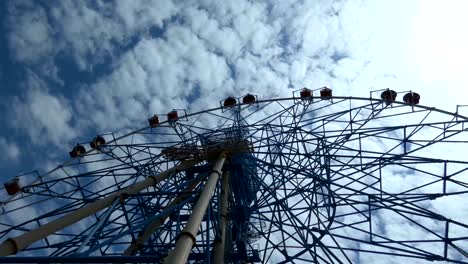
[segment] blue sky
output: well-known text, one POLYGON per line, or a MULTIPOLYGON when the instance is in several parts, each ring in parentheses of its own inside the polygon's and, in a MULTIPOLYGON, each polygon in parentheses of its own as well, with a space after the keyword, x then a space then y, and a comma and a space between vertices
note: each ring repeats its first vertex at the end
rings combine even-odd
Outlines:
POLYGON ((239 96, 250 91, 264 98, 290 96, 291 88, 331 86, 340 95, 367 96, 370 90, 391 87, 398 91, 411 90, 421 92, 423 104, 454 111, 456 104, 462 104, 468 79, 463 70, 467 66, 468 56, 466 49, 467 39, 463 26, 467 20, 461 11, 466 4, 462 1, 415 1, 271 1, 228 3, 204 1, 169 1, 157 2, 135 1, 99 2, 89 1, 1 1, 0 74, 0 151, 4 154, 0 161, 2 180, 23 172, 38 168, 42 171, 66 160, 69 149, 77 142, 85 142, 98 133, 135 129, 144 126, 146 118, 153 113, 164 113, 174 108, 184 108, 193 111, 215 106, 219 100, 229 95, 239 96))
POLYGON ((85 142, 98 133, 135 129, 143 126, 147 117, 153 113, 164 113, 174 108, 185 108, 193 111, 217 105, 217 101, 229 95, 241 95, 251 91, 263 98, 290 96, 290 88, 331 86, 339 95, 367 96, 370 90, 394 86, 396 90, 418 90, 422 95, 423 104, 454 111, 456 104, 463 104, 464 85, 468 84, 468 79, 463 70, 467 65, 466 36, 463 26, 466 19, 461 11, 466 4, 462 1, 268 1, 255 2, 242 1, 237 4, 203 1, 165 1, 161 3, 138 1, 96 2, 88 1, 2 1, 0 5, 1 18, 0 57, 0 102, 1 112, 0 149, 4 154, 0 161, 2 180, 35 168, 43 170, 67 159, 68 150, 77 142, 85 142))
POLYGON ((18 174, 38 169, 42 173, 69 159, 68 153, 76 142, 87 143, 97 134, 129 131, 145 126, 148 117, 155 113, 166 113, 175 108, 192 112, 217 106, 226 96, 240 96, 250 92, 262 99, 291 96, 292 90, 304 87, 316 88, 326 86, 332 87, 335 95, 369 97, 369 91, 389 87, 397 91, 413 90, 421 94, 421 104, 454 112, 456 104, 467 104, 468 33, 465 28, 468 19, 464 13, 468 4, 464 1, 406 0, 295 1, 291 0, 263 1, 174 1, 0 1, 0 145, 0 180, 4 181, 18 174))

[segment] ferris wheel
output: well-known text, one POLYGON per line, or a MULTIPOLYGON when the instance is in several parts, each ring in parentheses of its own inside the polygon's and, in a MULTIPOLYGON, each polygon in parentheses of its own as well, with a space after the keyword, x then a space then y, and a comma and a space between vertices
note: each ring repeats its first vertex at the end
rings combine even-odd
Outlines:
POLYGON ((114 133, 99 135, 89 142, 77 144, 69 154, 72 159, 43 175, 23 175, 4 184, 0 220, 0 262, 16 263, 318 263, 424 263, 435 261, 468 264, 468 159, 465 154, 468 137, 468 117, 420 105, 420 96, 412 91, 400 93, 388 89, 372 93, 367 98, 334 96, 329 88, 310 90, 305 88, 294 92, 290 98, 260 100, 256 95, 248 94, 242 97, 230 97, 220 102, 218 107, 190 114, 180 109, 149 117, 148 126, 125 134, 114 133))

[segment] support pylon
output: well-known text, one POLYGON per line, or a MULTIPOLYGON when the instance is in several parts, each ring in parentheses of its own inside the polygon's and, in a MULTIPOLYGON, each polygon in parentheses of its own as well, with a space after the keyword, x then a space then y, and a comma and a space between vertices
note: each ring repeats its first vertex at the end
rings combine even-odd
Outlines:
POLYGON ((202 220, 214 192, 218 180, 221 174, 221 170, 224 164, 226 154, 222 153, 217 160, 201 194, 184 229, 181 232, 174 248, 169 254, 165 262, 169 264, 185 264, 187 261, 191 250, 196 241, 196 237, 202 220))
POLYGON ((199 162, 195 160, 188 160, 157 175, 149 177, 142 181, 134 184, 119 191, 113 193, 102 199, 98 200, 83 207, 67 214, 60 218, 43 225, 38 228, 16 237, 7 239, 7 240, 0 244, 0 256, 6 256, 17 253, 31 244, 52 234, 99 211, 110 206, 115 200, 118 197, 135 194, 166 179, 174 173, 181 170, 185 170, 199 162))
POLYGON ((228 213, 228 200, 230 188, 229 184, 230 180, 230 173, 231 172, 227 171, 223 174, 223 178, 222 187, 220 201, 220 217, 219 221, 220 237, 219 239, 215 241, 214 250, 214 263, 219 264, 223 264, 224 262, 225 243, 226 239, 226 230, 228 219, 227 217, 228 213))
MULTIPOLYGON (((133 241, 130 245, 124 252, 122 255, 127 256, 133 255, 137 252, 139 247, 143 245, 158 228, 165 222, 169 215, 166 215, 156 219, 147 226, 139 235, 137 239, 133 241)), ((175 206, 184 201, 189 195, 187 194, 181 194, 170 202, 167 207, 168 208, 175 206)), ((187 186, 182 192, 185 193, 192 191, 200 183, 202 179, 198 179, 192 183, 187 186)))

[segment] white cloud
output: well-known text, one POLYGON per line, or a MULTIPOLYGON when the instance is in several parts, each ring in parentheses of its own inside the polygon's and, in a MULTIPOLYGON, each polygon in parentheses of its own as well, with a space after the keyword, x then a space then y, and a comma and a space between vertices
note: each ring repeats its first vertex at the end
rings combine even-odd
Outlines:
POLYGON ((10 31, 9 38, 9 44, 13 52, 13 58, 21 62, 32 63, 44 59, 53 53, 53 46, 52 31, 47 19, 46 11, 41 7, 29 1, 15 1, 15 3, 9 6, 9 10, 10 14, 7 18, 7 27, 10 31))
MULTIPOLYGON (((463 92, 458 88, 467 85, 465 39, 459 40, 465 24, 462 9, 432 1, 426 6, 426 2, 390 1, 344 1, 333 3, 326 1, 275 1, 271 4, 245 1, 227 2, 208 1, 175 3, 171 2, 119 1, 115 3, 59 2, 46 12, 42 7, 23 9, 17 8, 15 3, 11 5, 9 42, 16 61, 30 65, 40 63, 45 67, 40 73, 27 75, 25 96, 16 97, 12 104, 12 124, 37 145, 48 143, 59 145, 83 137, 82 127, 94 132, 137 129, 146 125, 146 118, 155 113, 165 113, 175 108, 186 108, 191 112, 217 106, 219 101, 229 95, 240 96, 248 92, 258 94, 260 99, 291 96, 288 86, 317 88, 325 85, 333 87, 335 95, 369 96, 369 90, 390 87, 400 91, 411 89, 421 93, 423 104, 452 109, 452 103, 459 101, 463 92), (53 60, 59 55, 72 57, 81 70, 92 70, 97 63, 107 63, 111 71, 92 83, 80 86, 68 99, 48 89, 42 75, 56 79, 62 78, 53 60), (165 31, 157 38, 148 33, 154 26, 163 27, 165 31), (447 105, 440 101, 445 98, 447 105)), ((15 145, 7 145, 5 140, 2 144, 14 154, 15 145)))
POLYGON ((16 60, 30 64, 37 63, 45 59, 52 59, 56 55, 60 53, 74 58, 76 64, 83 70, 92 70, 95 63, 102 63, 104 58, 112 58, 116 51, 131 43, 131 38, 141 34, 147 34, 152 26, 163 27, 163 21, 169 19, 175 12, 174 4, 169 0, 162 3, 139 1, 119 1, 115 3, 107 2, 58 2, 54 4, 46 3, 48 11, 47 17, 44 8, 31 2, 25 1, 10 2, 9 15, 9 22, 12 32, 9 37, 10 41, 10 47, 14 52, 16 60))
MULTIPOLYGON (((390 1, 380 2, 346 1, 333 3, 323 2, 275 2, 271 4, 243 1, 232 4, 207 1, 196 3, 174 3, 166 0, 163 4, 150 4, 137 1, 114 3, 98 3, 93 5, 88 3, 61 2, 50 7, 48 17, 42 7, 31 8, 32 4, 14 2, 10 7, 12 31, 9 37, 16 59, 23 62, 36 62, 47 57, 51 59, 60 52, 74 58, 81 69, 92 69, 94 65, 110 58, 119 60, 119 51, 130 43, 134 36, 137 44, 142 35, 149 37, 148 32, 151 27, 170 26, 163 36, 171 45, 166 51, 173 54, 163 53, 156 44, 145 50, 149 55, 136 58, 137 64, 159 55, 166 60, 172 56, 195 59, 206 58, 208 54, 213 53, 232 67, 236 73, 246 71, 249 77, 242 77, 234 82, 236 90, 254 86, 256 90, 270 85, 261 79, 253 78, 259 74, 247 65, 265 69, 261 72, 281 80, 280 84, 292 82, 294 86, 313 86, 331 85, 343 94, 366 96, 367 90, 391 86, 398 90, 416 90, 421 93, 423 102, 433 105, 440 103, 439 97, 431 96, 441 87, 448 87, 449 91, 445 97, 451 103, 463 103, 454 95, 459 93, 458 87, 466 85, 468 81, 462 71, 464 62, 463 39, 458 32, 464 24, 463 8, 454 8, 464 3, 453 1, 446 5, 436 1, 424 2, 390 1), (343 57, 347 62, 335 62, 330 58, 336 55, 343 57), (192 48, 194 37, 200 48, 192 48), (284 70, 283 64, 290 67, 289 72, 284 70), (169 19, 177 17, 173 24, 169 19)), ((207 75, 207 71, 196 67, 194 72, 187 74, 187 68, 178 69, 187 77, 194 76, 202 81, 202 89, 218 75, 207 75)), ((57 76, 57 70, 52 64, 42 71, 44 75, 57 76)), ((146 70, 152 69, 159 62, 146 62, 146 70)), ((222 87, 215 78, 213 86, 222 87)), ((136 51, 142 47, 138 44, 132 49, 136 51)), ((166 68, 177 68, 166 64, 166 68)), ((188 85, 190 90, 195 85, 188 85)))
POLYGON ((116 129, 123 127, 131 127, 140 126, 153 113, 166 113, 175 108, 187 108, 187 102, 195 86, 199 86, 199 91, 204 107, 206 107, 206 99, 214 98, 216 103, 219 97, 213 97, 213 92, 225 94, 219 87, 229 88, 229 69, 224 58, 206 49, 204 42, 189 30, 177 25, 167 27, 168 40, 143 38, 134 48, 123 55, 116 65, 115 71, 87 89, 81 90, 79 94, 78 107, 80 115, 89 112, 93 113, 89 125, 97 124, 101 130, 116 129))
POLYGON ((0 155, 0 160, 9 162, 12 161, 17 161, 21 154, 21 152, 18 146, 14 141, 10 141, 2 137, 0 137, 0 153, 2 153, 1 157, 0 155))
POLYGON ((42 145, 50 143, 60 146, 72 139, 76 137, 76 132, 72 127, 71 121, 72 117, 72 110, 69 101, 61 96, 52 95, 45 86, 44 82, 39 79, 33 74, 28 74, 27 84, 28 88, 25 95, 16 97, 12 100, 10 120, 13 126, 24 134, 28 135, 31 142, 35 144, 42 145))

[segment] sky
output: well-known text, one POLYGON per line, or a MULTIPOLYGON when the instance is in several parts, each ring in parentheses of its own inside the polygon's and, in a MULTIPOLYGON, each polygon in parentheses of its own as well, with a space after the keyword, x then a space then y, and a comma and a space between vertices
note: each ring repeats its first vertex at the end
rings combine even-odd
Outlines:
POLYGON ((422 95, 422 104, 454 112, 456 104, 464 104, 468 79, 464 71, 468 65, 467 37, 464 28, 468 18, 462 13, 468 3, 463 1, 239 1, 232 3, 201 1, 1 1, 0 78, 0 143, 2 180, 35 169, 43 171, 57 163, 66 161, 69 149, 77 142, 86 142, 99 133, 136 129, 144 126, 148 116, 178 108, 194 111, 217 106, 219 101, 228 96, 240 96, 250 92, 262 98, 290 97, 292 90, 304 87, 318 88, 325 85, 333 88, 336 95, 369 96, 369 91, 389 87, 398 91, 414 90, 422 95))
MULTIPOLYGON (((465 12, 468 2, 451 0, 297 1, 212 1, 208 0, 188 1, 54 1, 0 1, 0 151, 0 180, 4 181, 17 175, 37 169, 42 173, 69 159, 68 153, 77 142, 88 142, 97 134, 118 131, 131 131, 145 126, 148 117, 155 113, 166 113, 173 109, 186 109, 191 112, 218 106, 221 99, 252 93, 263 99, 291 96, 292 91, 303 87, 316 88, 327 86, 332 88, 335 95, 368 97, 370 91, 389 87, 397 91, 412 90, 421 94, 421 104, 454 112, 457 104, 466 104, 468 76, 464 71, 468 68, 468 33, 465 28, 468 22, 465 12)), ((468 109, 461 108, 459 113, 468 115, 468 109)))

